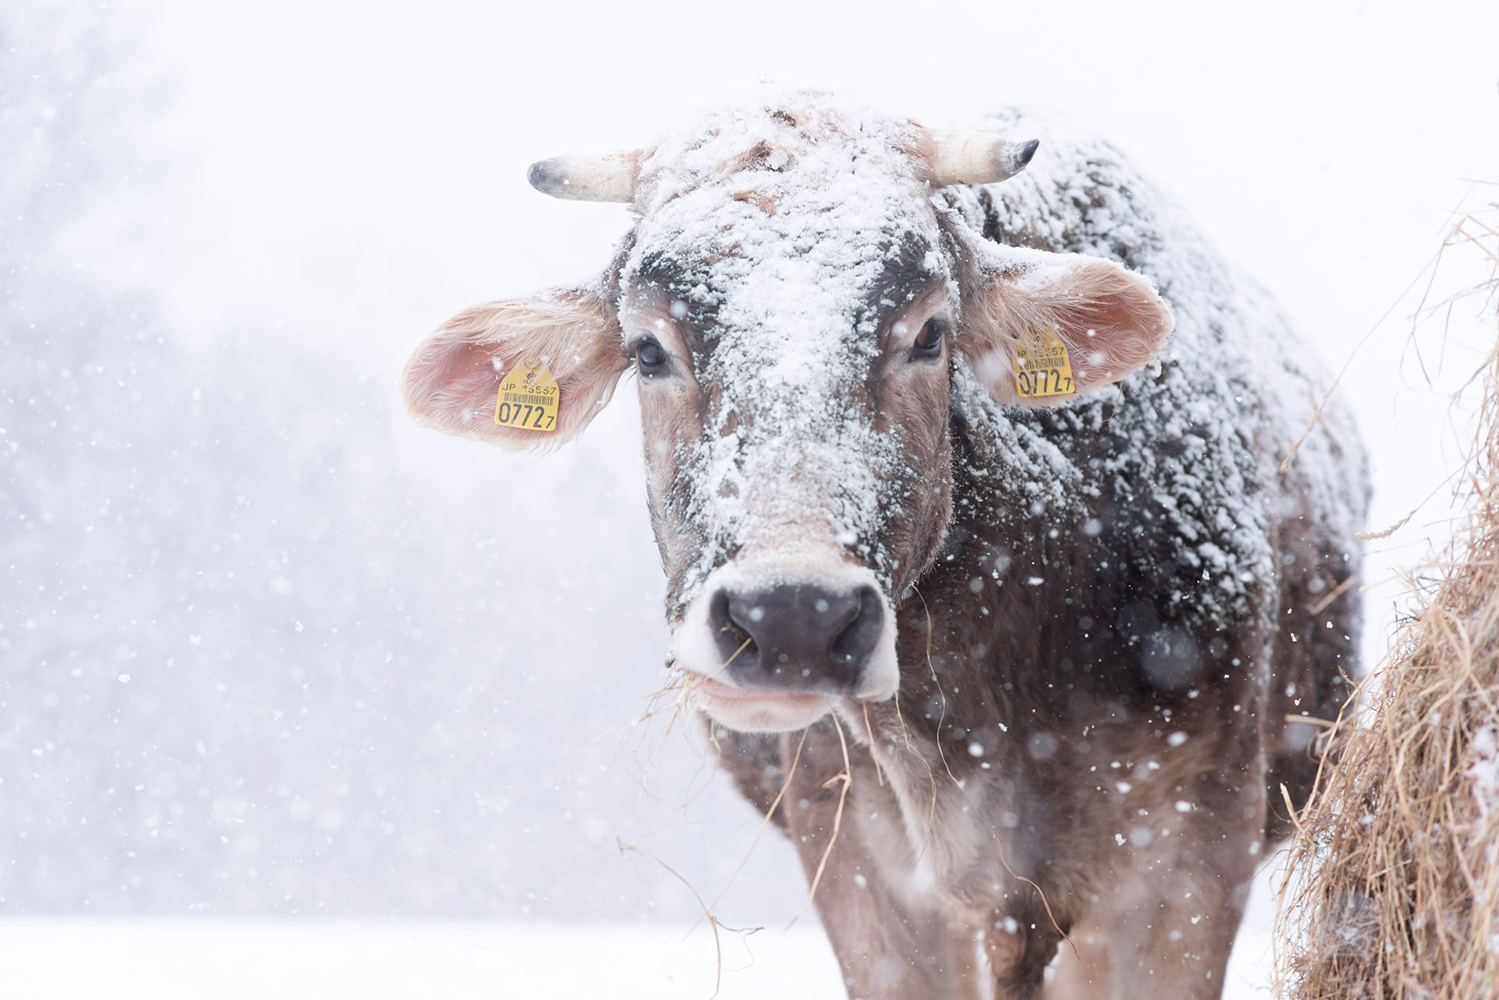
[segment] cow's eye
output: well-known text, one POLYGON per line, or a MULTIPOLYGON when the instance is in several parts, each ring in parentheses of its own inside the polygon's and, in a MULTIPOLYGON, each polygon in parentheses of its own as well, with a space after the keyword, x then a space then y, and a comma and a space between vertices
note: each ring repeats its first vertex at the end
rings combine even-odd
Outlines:
POLYGON ((924 325, 912 343, 911 354, 912 358, 930 358, 938 356, 941 352, 942 342, 947 333, 947 323, 939 317, 931 317, 924 325))
POLYGON ((657 340, 650 336, 646 336, 637 342, 634 348, 635 359, 639 373, 643 376, 648 377, 664 373, 668 367, 668 361, 667 354, 657 340))

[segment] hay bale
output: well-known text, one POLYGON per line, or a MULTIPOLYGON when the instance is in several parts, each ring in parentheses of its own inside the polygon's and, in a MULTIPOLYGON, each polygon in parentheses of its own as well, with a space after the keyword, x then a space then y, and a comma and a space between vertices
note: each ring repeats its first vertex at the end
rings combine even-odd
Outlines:
POLYGON ((1349 709, 1332 733, 1334 747, 1290 847, 1280 909, 1278 994, 1291 1000, 1473 1000, 1499 997, 1499 358, 1490 354, 1477 438, 1467 468, 1467 519, 1446 560, 1432 567, 1432 579, 1417 589, 1417 612, 1404 623, 1386 666, 1368 690, 1361 721, 1349 709))

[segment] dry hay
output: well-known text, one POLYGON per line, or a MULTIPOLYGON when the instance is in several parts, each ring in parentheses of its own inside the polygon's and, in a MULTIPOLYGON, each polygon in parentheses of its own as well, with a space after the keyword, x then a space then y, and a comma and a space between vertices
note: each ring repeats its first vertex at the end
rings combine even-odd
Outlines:
POLYGON ((1417 611, 1403 623, 1386 666, 1366 688, 1362 720, 1349 708, 1331 734, 1335 755, 1326 759, 1312 800, 1298 821, 1280 901, 1278 994, 1291 1000, 1474 1000, 1499 997, 1499 682, 1499 352, 1485 362, 1484 400, 1465 476, 1466 520, 1446 559, 1431 567, 1429 579, 1416 588, 1417 611))

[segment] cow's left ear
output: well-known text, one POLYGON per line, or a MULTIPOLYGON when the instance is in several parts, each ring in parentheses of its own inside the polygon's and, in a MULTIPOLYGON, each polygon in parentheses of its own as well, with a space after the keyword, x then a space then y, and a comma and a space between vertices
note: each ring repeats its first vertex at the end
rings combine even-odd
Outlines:
POLYGON ((1118 382, 1156 356, 1173 328, 1171 312, 1147 278, 1105 259, 1076 254, 1059 254, 1008 247, 984 261, 977 280, 965 291, 958 342, 979 378, 1000 402, 1009 405, 1044 406, 1060 404, 1108 383, 1118 382))
POLYGON ((563 443, 581 431, 607 403, 618 380, 629 364, 616 316, 600 293, 590 289, 549 292, 534 298, 490 302, 464 310, 426 339, 411 356, 403 376, 403 390, 411 414, 424 423, 453 434, 492 442, 513 448, 544 448, 563 443))

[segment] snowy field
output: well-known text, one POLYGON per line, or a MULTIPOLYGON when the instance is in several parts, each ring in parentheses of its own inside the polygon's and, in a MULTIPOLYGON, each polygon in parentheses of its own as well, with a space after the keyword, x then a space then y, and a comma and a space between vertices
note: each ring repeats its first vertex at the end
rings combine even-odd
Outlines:
MULTIPOLYGON (((714 994, 719 969, 712 932, 706 926, 676 923, 351 921, 162 918, 136 919, 49 918, 32 920, 0 919, 1 993, 7 1000, 318 1000, 334 997, 385 1000, 438 997, 448 1000, 635 1000, 709 1000, 714 994)), ((820 930, 808 919, 789 929, 771 926, 749 934, 721 930, 722 974, 718 1000, 761 1000, 768 997, 833 1000, 843 996, 838 970, 820 930)), ((1269 902, 1263 883, 1258 886, 1246 922, 1254 929, 1240 938, 1228 971, 1225 1000, 1266 997, 1270 973, 1269 902)))

